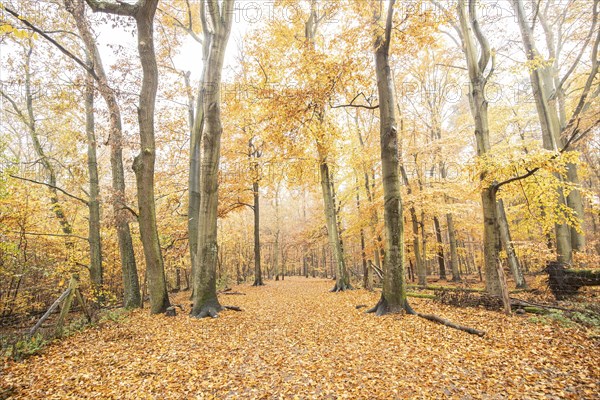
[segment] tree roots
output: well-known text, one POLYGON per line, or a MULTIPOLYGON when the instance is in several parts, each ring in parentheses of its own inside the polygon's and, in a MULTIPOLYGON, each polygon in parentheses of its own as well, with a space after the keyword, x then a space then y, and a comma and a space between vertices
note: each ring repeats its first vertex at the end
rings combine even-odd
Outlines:
POLYGON ((335 286, 330 290, 330 292, 335 293, 344 291, 348 290, 352 290, 354 289, 352 286, 352 285, 344 283, 345 282, 336 282, 335 286))
POLYGON ((377 304, 372 308, 367 310, 366 313, 374 313, 375 315, 380 316, 392 313, 405 313, 413 315, 416 314, 406 299, 404 305, 391 306, 387 300, 382 294, 377 304))

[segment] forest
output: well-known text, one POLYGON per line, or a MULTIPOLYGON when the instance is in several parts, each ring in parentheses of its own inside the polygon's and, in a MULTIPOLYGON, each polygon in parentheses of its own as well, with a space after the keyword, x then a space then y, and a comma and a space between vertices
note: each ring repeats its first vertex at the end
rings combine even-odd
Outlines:
POLYGON ((0 0, 0 399, 45 398, 169 399, 462 398, 593 399, 600 390, 600 0, 0 0))

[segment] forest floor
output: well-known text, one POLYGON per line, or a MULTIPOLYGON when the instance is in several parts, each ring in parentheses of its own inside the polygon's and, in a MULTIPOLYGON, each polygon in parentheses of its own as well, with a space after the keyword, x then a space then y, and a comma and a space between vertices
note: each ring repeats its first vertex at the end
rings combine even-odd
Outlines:
POLYGON ((436 324, 415 316, 399 315, 377 317, 356 308, 359 304, 374 305, 380 293, 360 290, 334 294, 327 292, 333 282, 319 279, 289 278, 282 282, 269 281, 265 287, 236 286, 232 289, 246 295, 219 296, 222 304, 240 306, 244 312, 225 311, 216 319, 193 319, 189 317, 189 293, 179 293, 173 301, 186 307, 176 317, 150 316, 147 310, 134 311, 120 321, 107 321, 50 345, 37 355, 22 362, 5 364, 0 373, 0 388, 9 389, 11 398, 51 399, 82 398, 118 399, 280 399, 346 398, 351 399, 459 398, 520 399, 597 398, 600 388, 600 341, 597 334, 578 326, 566 326, 529 315, 510 316, 477 308, 454 308, 418 298, 409 299, 418 312, 432 314, 487 332, 483 338, 436 324))

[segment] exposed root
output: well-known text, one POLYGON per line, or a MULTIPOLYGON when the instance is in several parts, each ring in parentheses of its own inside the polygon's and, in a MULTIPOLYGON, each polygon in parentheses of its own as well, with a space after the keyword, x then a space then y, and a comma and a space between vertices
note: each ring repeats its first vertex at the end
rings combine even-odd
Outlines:
POLYGON ((261 281, 263 280, 255 280, 255 281, 252 286, 265 286, 265 284, 261 281))
POLYGON ((234 306, 222 306, 226 309, 240 312, 243 311, 240 307, 234 306))
POLYGON ((372 308, 366 311, 366 313, 375 313, 375 315, 380 316, 393 313, 404 313, 412 315, 416 315, 422 318, 459 330, 482 337, 485 335, 485 332, 472 328, 456 324, 435 315, 423 314, 415 312, 407 301, 403 306, 396 306, 394 307, 390 306, 388 302, 382 294, 377 304, 372 308))
POLYGON ((349 290, 354 290, 354 289, 351 284, 346 284, 343 282, 336 282, 335 286, 330 290, 330 292, 335 293, 344 291, 349 290))
POLYGON ((219 312, 225 308, 216 300, 206 302, 197 309, 195 306, 190 313, 192 317, 199 318, 207 318, 205 317, 217 318, 219 312))
POLYGON ((392 313, 405 313, 413 315, 417 314, 406 300, 404 306, 398 305, 400 306, 390 306, 387 300, 382 294, 377 304, 372 308, 364 312, 369 313, 373 313, 378 316, 380 316, 392 313))

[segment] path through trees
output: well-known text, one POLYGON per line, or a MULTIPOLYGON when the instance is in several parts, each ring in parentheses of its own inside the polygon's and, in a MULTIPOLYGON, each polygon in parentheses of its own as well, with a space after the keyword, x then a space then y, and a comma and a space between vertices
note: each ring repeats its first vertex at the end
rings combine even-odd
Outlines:
POLYGON ((373 318, 355 307, 361 304, 374 304, 380 294, 361 290, 349 291, 332 296, 328 291, 332 281, 291 277, 259 288, 243 285, 232 288, 247 295, 221 297, 220 303, 240 305, 244 312, 225 311, 216 320, 187 317, 189 292, 183 292, 172 302, 185 304, 185 312, 174 317, 152 316, 143 310, 134 311, 122 321, 104 323, 47 348, 42 355, 11 366, 0 373, 0 388, 12 388, 16 397, 43 398, 59 397, 146 398, 180 399, 200 395, 210 398, 275 398, 279 397, 323 398, 345 394, 352 398, 410 398, 421 395, 430 398, 480 396, 483 390, 491 397, 532 393, 591 398, 600 373, 597 361, 599 343, 588 340, 582 331, 557 325, 541 325, 527 316, 508 316, 478 309, 458 309, 440 305, 426 299, 410 299, 414 306, 426 313, 435 313, 462 324, 480 327, 489 333, 481 338, 435 324, 415 316, 373 318))

